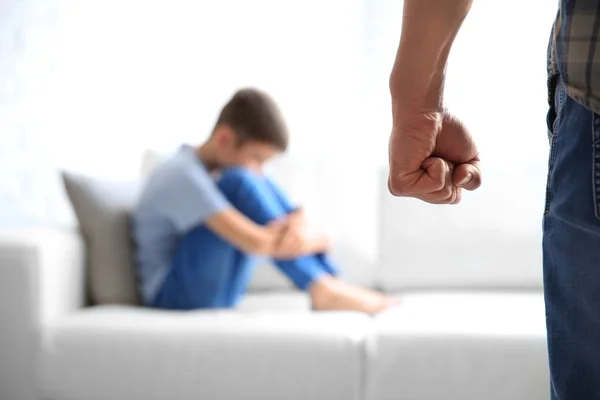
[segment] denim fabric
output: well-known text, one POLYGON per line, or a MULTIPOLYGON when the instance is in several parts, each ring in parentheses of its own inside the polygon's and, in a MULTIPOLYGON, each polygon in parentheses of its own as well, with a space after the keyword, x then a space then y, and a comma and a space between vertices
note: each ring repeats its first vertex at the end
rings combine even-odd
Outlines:
POLYGON ((544 283, 552 392, 552 400, 589 400, 600 399, 600 141, 600 117, 567 95, 559 75, 554 79, 553 104, 548 115, 548 126, 551 146, 544 222, 543 252, 544 266, 544 283))
MULTIPOLYGON (((244 253, 214 233, 206 225, 200 225, 183 237, 179 244, 167 277, 153 305, 158 308, 176 309, 221 308, 233 307, 238 304, 246 290, 257 260, 256 256, 244 253)), ((218 183, 219 188, 233 206, 256 223, 263 225, 294 210, 294 208, 280 188, 267 178, 243 169, 235 168, 224 172, 218 183)), ((324 254, 316 254, 289 260, 274 260, 275 265, 301 290, 307 289, 313 281, 324 275, 337 275, 339 268, 324 254)))

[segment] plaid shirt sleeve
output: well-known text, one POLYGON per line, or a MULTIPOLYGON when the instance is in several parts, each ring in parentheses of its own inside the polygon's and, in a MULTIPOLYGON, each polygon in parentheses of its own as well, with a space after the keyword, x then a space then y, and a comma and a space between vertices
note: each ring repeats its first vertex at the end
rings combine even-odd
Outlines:
POLYGON ((554 80, 556 76, 560 75, 569 96, 594 112, 600 113, 600 43, 599 39, 600 25, 600 0, 561 0, 561 4, 552 33, 548 55, 548 64, 549 82, 554 80))

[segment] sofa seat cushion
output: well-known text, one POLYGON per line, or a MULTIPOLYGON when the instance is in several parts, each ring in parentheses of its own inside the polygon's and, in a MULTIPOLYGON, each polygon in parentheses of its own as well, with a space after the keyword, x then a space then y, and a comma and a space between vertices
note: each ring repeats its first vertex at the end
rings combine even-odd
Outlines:
POLYGON ((367 400, 402 399, 435 400, 442 399, 453 400, 499 400, 503 399, 526 400, 545 400, 549 398, 549 380, 547 362, 544 303, 542 293, 423 293, 402 295, 402 305, 375 318, 372 333, 368 340, 367 400))
POLYGON ((298 305, 295 311, 268 311, 248 306, 240 312, 222 311, 169 312, 132 307, 104 306, 86 309, 55 322, 47 328, 42 353, 42 382, 43 398, 53 400, 224 399, 298 399, 346 400, 359 398, 361 378, 362 343, 370 318, 357 313, 309 313, 297 297, 298 305))
POLYGON ((236 312, 258 312, 256 313, 269 312, 289 311, 296 312, 311 312, 311 306, 310 297, 305 293, 297 290, 293 290, 289 292, 286 291, 272 292, 252 293, 245 296, 242 302, 238 307, 236 312))

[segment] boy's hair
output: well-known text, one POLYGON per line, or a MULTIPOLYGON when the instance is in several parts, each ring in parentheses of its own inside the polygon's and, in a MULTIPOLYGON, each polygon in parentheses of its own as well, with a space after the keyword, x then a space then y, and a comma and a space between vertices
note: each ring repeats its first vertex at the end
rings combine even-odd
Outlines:
POLYGON ((222 109, 217 121, 216 125, 229 125, 235 132, 238 138, 240 144, 249 141, 256 141, 271 144, 281 151, 285 151, 288 146, 288 131, 284 120, 278 107, 272 98, 265 93, 257 89, 251 88, 244 88, 237 92, 222 109))

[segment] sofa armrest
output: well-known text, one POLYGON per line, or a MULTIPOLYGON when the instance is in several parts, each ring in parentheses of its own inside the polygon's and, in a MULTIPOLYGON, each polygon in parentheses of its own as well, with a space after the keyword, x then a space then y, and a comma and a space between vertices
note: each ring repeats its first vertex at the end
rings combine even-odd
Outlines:
POLYGON ((84 247, 80 235, 74 231, 40 228, 0 231, 0 323, 2 327, 0 337, 0 398, 29 400, 37 398, 37 358, 42 336, 42 327, 50 320, 85 305, 84 264, 84 247))

